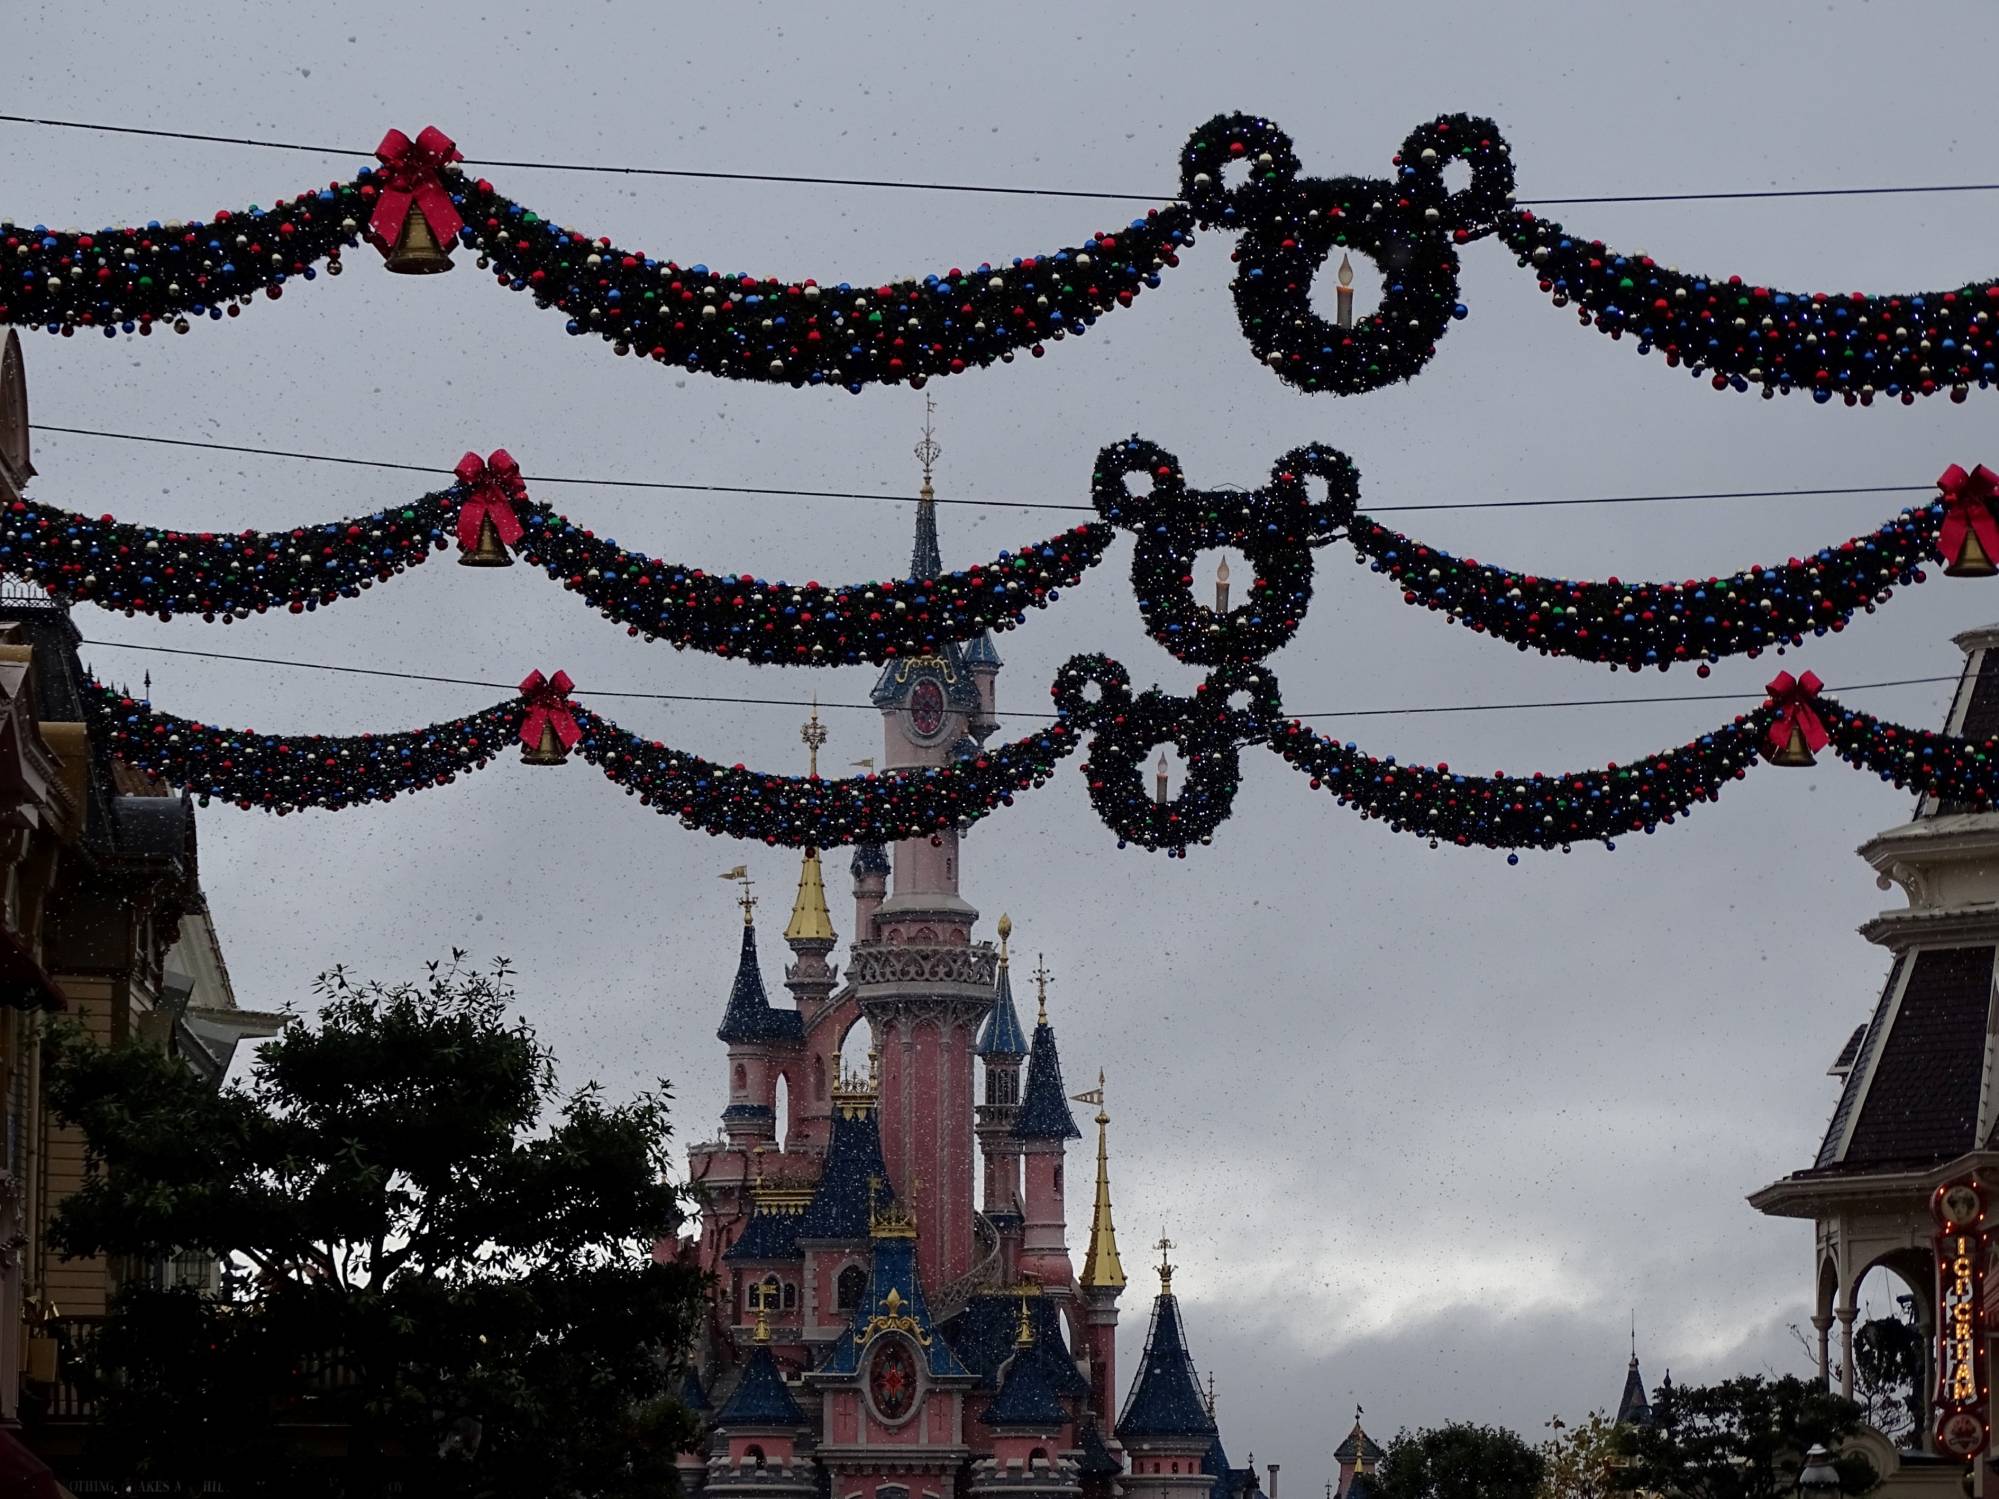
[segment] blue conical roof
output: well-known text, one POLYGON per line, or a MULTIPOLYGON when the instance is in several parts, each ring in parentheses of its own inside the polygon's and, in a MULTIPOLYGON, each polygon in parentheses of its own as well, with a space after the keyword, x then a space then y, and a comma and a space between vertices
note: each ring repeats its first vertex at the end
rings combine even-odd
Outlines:
POLYGON ((777 1368, 767 1343, 758 1343, 749 1360, 737 1388, 716 1419, 716 1427, 723 1429, 749 1427, 803 1427, 806 1423, 803 1414, 777 1368))
POLYGON ((697 1369, 691 1363, 685 1371, 680 1392, 680 1403, 687 1409, 694 1412, 706 1412, 713 1409, 703 1386, 697 1369))
POLYGON ((1635 1354, 1629 1361, 1626 1380, 1621 1395, 1615 1419, 1617 1425, 1651 1426, 1652 1414, 1639 1367, 1639 1362, 1635 1354))
POLYGON ((840 1103, 835 1110, 827 1152, 811 1202, 796 1220, 792 1240, 835 1240, 855 1242, 869 1238, 871 1209, 893 1200, 894 1193, 883 1158, 876 1108, 871 1104, 840 1103))
POLYGON ((1062 1140, 1080 1138, 1080 1133, 1069 1108, 1053 1031, 1044 1018, 1036 1024, 1028 1054, 1027 1075, 1014 1128, 1014 1137, 1022 1139, 1062 1140))
POLYGON ((1036 1349, 1030 1346, 1019 1351, 1008 1361, 1002 1374, 999 1394, 979 1417, 989 1427, 1022 1427, 1043 1429, 1062 1425, 1069 1415, 1049 1377, 1045 1360, 1036 1356, 1036 1349))
POLYGON ((976 1050, 980 1056, 1018 1059, 1027 1055, 1028 1045, 1019 1020, 1011 991, 1008 965, 1002 961, 997 970, 994 1004, 977 1041, 976 1050))
POLYGON ((1117 1477, 1124 1471, 1122 1465, 1110 1451, 1093 1412, 1086 1412, 1078 1432, 1077 1445, 1081 1454, 1078 1470, 1080 1476, 1087 1478, 1117 1477))
POLYGON ((850 866, 852 875, 857 879, 866 875, 888 876, 891 872, 890 862, 885 848, 881 843, 860 843, 855 846, 850 866))
POLYGON ((964 659, 968 666, 1000 668, 1003 664, 989 631, 982 631, 965 646, 964 659))
POLYGON ((1117 1424, 1117 1436, 1128 1446, 1153 1438, 1206 1438, 1216 1435, 1216 1426, 1205 1405, 1187 1348, 1176 1299, 1172 1292, 1161 1292, 1156 1301, 1139 1373, 1117 1424))
POLYGON ((723 1020, 717 1032, 718 1039, 728 1044, 767 1044, 801 1041, 803 1036, 802 1017, 795 1009, 780 1010, 770 1006, 761 976, 755 941, 755 927, 745 924, 738 968, 731 989, 723 1020))

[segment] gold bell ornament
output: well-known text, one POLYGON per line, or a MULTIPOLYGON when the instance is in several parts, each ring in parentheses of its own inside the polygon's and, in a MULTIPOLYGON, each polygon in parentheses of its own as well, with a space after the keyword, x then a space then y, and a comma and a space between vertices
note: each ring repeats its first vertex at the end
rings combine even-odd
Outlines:
POLYGON ((1960 550, 1956 558, 1946 563, 1943 569, 1946 576, 1960 578, 1988 578, 1999 572, 1999 566, 1985 550, 1975 530, 1967 530, 1960 550))
POLYGON ((537 743, 532 747, 523 747, 522 759, 524 764, 536 766, 560 765, 566 763, 567 753, 563 747, 551 723, 543 721, 537 743))
POLYGON ((513 565, 513 559, 502 541, 490 516, 484 516, 481 520, 475 545, 469 549, 461 548, 458 560, 459 565, 469 567, 509 567, 513 565))
POLYGON ((1781 748, 1766 752, 1766 757, 1772 765, 1787 768, 1807 768, 1816 764, 1815 756, 1806 743, 1802 730, 1794 722, 1790 727, 1788 737, 1781 748))
POLYGON ((448 248, 440 242, 420 207, 412 203, 408 210, 395 240, 385 258, 386 268, 393 273, 417 275, 447 272, 453 267, 448 248))

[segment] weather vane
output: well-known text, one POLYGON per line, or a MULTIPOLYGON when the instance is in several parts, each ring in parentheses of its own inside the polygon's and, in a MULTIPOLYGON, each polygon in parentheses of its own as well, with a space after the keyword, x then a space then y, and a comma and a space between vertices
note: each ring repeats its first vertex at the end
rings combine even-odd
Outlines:
POLYGON ((719 876, 726 880, 740 882, 742 892, 737 901, 743 910, 745 926, 753 925, 753 910, 757 900, 752 893, 753 883, 748 874, 747 865, 739 865, 719 876))
POLYGON ((925 405, 925 423, 922 439, 913 451, 922 466, 923 487, 926 495, 931 491, 933 468, 937 459, 941 454, 941 446, 935 441, 933 417, 936 409, 934 399, 926 394, 925 405))
POLYGON ((828 732, 819 719, 815 691, 813 695, 811 717, 801 729, 801 739, 808 749, 809 759, 808 775, 810 779, 818 780, 817 758, 820 747, 827 742, 828 732))

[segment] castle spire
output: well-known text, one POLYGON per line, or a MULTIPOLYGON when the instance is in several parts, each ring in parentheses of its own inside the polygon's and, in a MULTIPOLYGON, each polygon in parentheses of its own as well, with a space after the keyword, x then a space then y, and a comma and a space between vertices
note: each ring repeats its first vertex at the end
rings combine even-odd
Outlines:
POLYGON ((1098 1129, 1096 1196, 1085 1259, 1079 1282, 1086 1289, 1121 1290, 1126 1284, 1126 1276, 1121 1264, 1112 1217, 1107 1158, 1107 1126, 1109 1119, 1104 1106, 1104 1073, 1100 1070, 1097 1089, 1077 1096, 1077 1101, 1093 1102, 1098 1106, 1095 1119, 1098 1129))
MULTIPOLYGON (((808 846, 803 855, 797 893, 790 919, 783 934, 787 942, 831 942, 836 938, 826 901, 820 857, 817 848, 808 846)), ((819 748, 827 741, 827 731, 819 719, 815 695, 810 719, 801 729, 801 738, 808 750, 810 779, 818 780, 817 761, 819 748)))
POLYGON ((926 396, 925 424, 922 439, 913 451, 921 464, 922 479, 910 576, 917 579, 932 579, 941 576, 943 571, 937 528, 933 479, 934 464, 942 451, 934 436, 935 399, 926 396))
MULTIPOLYGON (((1018 1017, 1011 991, 1008 943, 1013 927, 1009 916, 1003 913, 997 927, 1000 945, 996 966, 994 1004, 974 1049, 983 1058, 1018 1059, 1027 1056, 1028 1048, 1018 1017)), ((988 1099, 993 1103, 1004 1102, 998 1099, 988 1099)))

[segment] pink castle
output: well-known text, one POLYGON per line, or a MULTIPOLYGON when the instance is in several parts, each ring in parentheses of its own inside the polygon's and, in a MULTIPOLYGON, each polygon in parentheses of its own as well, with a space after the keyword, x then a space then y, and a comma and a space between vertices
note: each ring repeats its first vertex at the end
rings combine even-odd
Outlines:
MULTIPOLYGON (((1047 1011, 1046 971, 1037 964, 1037 1020, 1029 1036, 1014 1007, 1005 916, 995 946, 972 936, 980 915, 961 893, 960 834, 952 828, 894 846, 862 845, 853 853, 854 931, 844 976, 829 961, 837 945, 817 850, 805 853, 785 938, 790 1005, 771 1004, 763 981, 746 879, 741 955, 717 1037, 728 1046, 729 1097, 719 1138, 690 1148, 688 1172, 700 1205, 700 1236, 678 1248, 714 1276, 712 1305, 685 1394, 707 1422, 707 1444, 680 1464, 688 1493, 714 1499, 1111 1499, 1247 1499, 1258 1492, 1253 1470, 1231 1470, 1193 1368, 1165 1256, 1142 1368, 1116 1416, 1115 1332, 1126 1279, 1112 1222, 1103 1088, 1069 1097, 1047 1011), (1070 1103, 1096 1105, 1096 1198, 1079 1274, 1072 1259, 1065 1209, 1065 1152, 1080 1135, 1070 1103), (862 1024, 870 1041, 866 1068, 841 1068, 842 1044, 862 1024)), ((986 637, 889 664, 871 694, 884 720, 884 772, 919 770, 973 754, 994 730, 998 653, 986 637)), ((931 469, 938 451, 926 423, 912 578, 942 576, 931 469)), ((803 732, 814 762, 825 736, 815 715, 803 732)))

